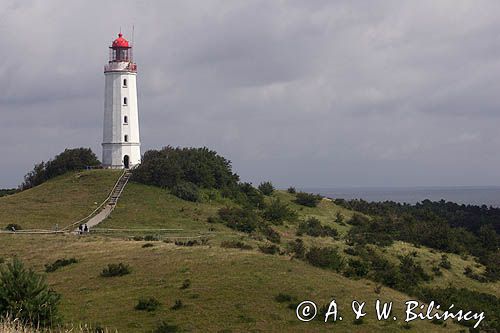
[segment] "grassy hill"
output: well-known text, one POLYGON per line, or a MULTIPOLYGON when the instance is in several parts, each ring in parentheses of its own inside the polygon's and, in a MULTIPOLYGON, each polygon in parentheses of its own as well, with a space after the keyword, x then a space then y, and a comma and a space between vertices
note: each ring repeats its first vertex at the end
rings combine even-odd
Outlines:
MULTIPOLYGON (((207 218, 216 214, 218 208, 234 204, 218 195, 199 203, 184 201, 159 188, 133 183, 128 184, 114 212, 99 228, 112 229, 183 229, 179 231, 138 231, 128 230, 82 237, 66 235, 0 235, 0 258, 8 259, 17 256, 41 273, 45 265, 62 258, 76 258, 79 262, 46 275, 50 285, 62 295, 61 310, 66 323, 91 323, 125 332, 151 332, 162 320, 178 326, 180 331, 237 332, 318 332, 335 330, 341 332, 422 332, 459 331, 464 328, 449 321, 438 325, 425 321, 415 321, 404 327, 403 316, 404 302, 412 297, 384 286, 377 295, 375 283, 366 279, 351 279, 332 271, 318 268, 288 255, 266 255, 257 248, 265 242, 260 235, 236 232, 219 223, 207 223, 207 218), (326 324, 317 320, 307 323, 300 323, 288 305, 308 299, 322 305, 332 298, 336 299, 344 320, 333 324, 326 324), (377 322, 373 312, 373 302, 377 299, 394 302, 398 321, 377 322), (120 262, 130 265, 132 273, 121 277, 103 278, 99 274, 107 264, 120 262), (369 313, 361 324, 354 324, 350 303, 354 299, 366 301, 369 313), (134 307, 140 298, 155 296, 162 304, 159 310, 152 312, 136 311, 134 307), (178 239, 201 237, 208 241, 202 246, 179 246, 172 242, 178 239), (229 239, 243 242, 253 248, 245 250, 222 248, 221 243, 229 239), (138 236, 150 235, 165 241, 133 241, 138 236), (293 298, 281 304, 274 299, 280 292, 293 298), (183 303, 179 310, 170 309, 178 299, 183 303), (188 288, 181 288, 187 279, 189 284, 188 288)), ((0 199, 0 224, 16 223, 26 228, 50 228, 56 223, 62 226, 86 215, 105 198, 119 175, 116 171, 97 170, 66 174, 27 191, 0 199)), ((479 271, 485 268, 475 262, 474 258, 448 254, 452 267, 433 279, 429 284, 439 286, 454 285, 500 296, 500 283, 480 283, 463 275, 464 267, 470 266, 479 271)), ((272 197, 278 197, 297 212, 300 220, 313 217, 338 230, 341 237, 350 229, 349 225, 334 222, 338 212, 348 219, 355 213, 336 205, 331 200, 323 200, 315 209, 294 204, 292 194, 276 190, 272 197)), ((400 255, 416 252, 416 259, 430 275, 431 267, 441 259, 441 252, 396 241, 391 247, 373 249, 395 263, 400 255)), ((302 236, 306 246, 334 246, 342 250, 348 247, 341 238, 302 236)), ((289 241, 295 240, 298 222, 286 222, 275 228, 281 236, 280 248, 285 250, 289 241)))

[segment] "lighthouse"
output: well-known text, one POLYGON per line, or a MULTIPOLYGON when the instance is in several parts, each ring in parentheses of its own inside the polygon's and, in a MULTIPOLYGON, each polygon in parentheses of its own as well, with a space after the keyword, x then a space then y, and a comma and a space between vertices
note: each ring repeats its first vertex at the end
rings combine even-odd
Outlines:
POLYGON ((104 66, 105 82, 105 89, 103 135, 103 140, 102 147, 103 151, 102 160, 103 166, 107 168, 130 168, 140 163, 141 159, 140 148, 139 123, 137 97, 137 88, 136 83, 137 71, 137 67, 133 60, 132 46, 120 33, 109 48, 109 62, 104 66))

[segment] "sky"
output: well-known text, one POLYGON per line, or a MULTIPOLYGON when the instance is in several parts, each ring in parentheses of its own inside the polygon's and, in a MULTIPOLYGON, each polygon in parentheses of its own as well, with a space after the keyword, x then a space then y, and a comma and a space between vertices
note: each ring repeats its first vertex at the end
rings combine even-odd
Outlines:
POLYGON ((0 187, 16 187, 35 163, 48 160, 66 148, 89 147, 101 158, 104 87, 103 67, 108 59, 108 47, 121 29, 125 38, 131 39, 134 25, 134 55, 138 68, 139 108, 142 152, 167 146, 208 147, 229 159, 242 180, 256 184, 269 180, 279 187, 412 186, 461 186, 500 185, 500 32, 500 2, 476 0, 407 1, 253 0, 156 1, 0 0, 0 187))

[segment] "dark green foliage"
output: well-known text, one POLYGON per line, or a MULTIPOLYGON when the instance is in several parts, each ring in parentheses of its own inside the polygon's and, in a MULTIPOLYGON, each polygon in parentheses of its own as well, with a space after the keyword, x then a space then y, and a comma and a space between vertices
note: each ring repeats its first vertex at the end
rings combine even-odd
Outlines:
POLYGON ((20 225, 11 223, 12 224, 8 224, 5 228, 5 230, 10 231, 15 231, 22 230, 22 227, 20 225))
POLYGON ((400 281, 398 281, 400 291, 401 290, 409 290, 415 287, 421 282, 429 281, 431 278, 423 269, 421 265, 416 262, 411 254, 410 254, 400 257, 400 263, 399 267, 400 275, 400 281))
POLYGON ((344 220, 345 219, 343 215, 339 212, 337 212, 335 220, 335 223, 342 224, 340 225, 345 225, 344 220))
POLYGON ((191 286, 191 282, 190 279, 185 279, 182 284, 180 288, 182 290, 189 288, 191 286))
POLYGON ((360 226, 368 224, 370 222, 368 218, 360 214, 356 213, 355 213, 350 220, 347 221, 348 224, 355 226, 360 226))
POLYGON ((155 235, 147 235, 142 238, 137 240, 142 240, 150 242, 154 241, 158 241, 160 240, 159 236, 155 235))
POLYGON ((185 246, 187 247, 198 246, 202 244, 197 240, 193 240, 183 241, 177 240, 173 243, 177 246, 185 246))
POLYGON ((54 262, 50 264, 46 264, 45 267, 45 272, 50 273, 48 272, 53 272, 62 267, 77 263, 78 263, 78 260, 76 258, 72 258, 66 259, 68 258, 64 258, 62 259, 58 259, 54 262))
POLYGON ((179 332, 179 330, 178 326, 167 323, 169 322, 163 321, 154 329, 153 333, 174 333, 179 332))
POLYGON ((263 245, 259 245, 259 248, 262 253, 273 255, 279 253, 280 249, 279 246, 278 246, 274 244, 267 244, 263 245))
MULTIPOLYGON (((446 288, 420 288, 416 296, 426 302, 435 301, 436 303, 441 305, 441 309, 447 308, 452 304, 454 304, 454 308, 479 313, 484 311, 486 320, 482 321, 479 327, 481 331, 496 332, 500 332, 500 299, 493 295, 474 291, 463 288, 460 289, 452 287, 446 288)), ((463 325, 472 326, 471 323, 461 322, 463 325)))
POLYGON ((24 190, 36 186, 50 179, 63 174, 69 171, 82 170, 89 167, 95 167, 100 166, 100 162, 90 148, 76 148, 74 149, 67 149, 63 152, 47 162, 42 162, 35 165, 34 169, 25 175, 23 184, 20 186, 24 190))
POLYGON ((239 177, 231 171, 231 163, 221 156, 205 147, 203 148, 174 148, 169 146, 159 150, 151 150, 146 152, 143 157, 140 166, 134 170, 133 179, 142 183, 171 189, 175 186, 182 182, 189 182, 201 188, 211 188, 222 189, 228 187, 233 187, 237 185, 239 177))
POLYGON ((238 231, 249 233, 255 231, 261 222, 260 218, 252 209, 247 207, 243 208, 232 207, 232 208, 227 207, 219 209, 218 214, 218 218, 227 226, 238 231))
POLYGON ((296 240, 289 243, 289 247, 291 252, 292 252, 294 257, 300 259, 304 259, 305 257, 306 252, 306 248, 302 239, 298 238, 296 240))
POLYGON ((252 248, 252 246, 243 242, 239 241, 222 241, 220 246, 223 248, 236 248, 244 250, 251 250, 252 248))
POLYGON ((359 214, 354 214, 353 218, 347 222, 352 225, 346 237, 349 243, 362 245, 369 244, 375 244, 381 246, 390 246, 393 242, 393 237, 388 229, 390 229, 389 223, 379 218, 375 218, 371 221, 359 214))
POLYGON ((261 228, 262 232, 266 238, 267 239, 272 242, 274 243, 278 243, 279 244, 281 240, 281 237, 279 233, 275 231, 272 227, 268 226, 265 226, 261 228))
POLYGON ((315 194, 308 193, 304 192, 298 192, 294 201, 297 204, 309 207, 315 207, 318 205, 322 198, 322 196, 315 194))
POLYGON ((253 187, 250 183, 242 183, 238 185, 239 193, 235 196, 235 200, 242 205, 254 208, 258 208, 260 209, 264 207, 264 197, 262 193, 258 190, 253 187))
POLYGON ((441 267, 448 270, 451 269, 451 263, 448 259, 448 256, 445 254, 444 253, 441 257, 441 261, 439 265, 441 267))
POLYGON ((313 247, 306 253, 306 260, 311 264, 318 267, 330 269, 334 270, 338 272, 344 267, 344 260, 339 254, 337 249, 330 247, 313 247))
POLYGON ((350 277, 363 277, 367 275, 369 271, 370 266, 367 262, 357 259, 349 259, 348 261, 348 265, 344 273, 345 276, 350 277))
POLYGON ((263 212, 263 216, 266 220, 271 222, 271 223, 280 225, 285 221, 296 221, 298 214, 286 204, 282 202, 279 198, 272 200, 270 204, 266 205, 266 206, 263 212))
POLYGON ((433 272, 435 276, 441 276, 444 274, 441 271, 440 267, 436 266, 433 266, 432 268, 432 272, 433 272))
POLYGON ((295 298, 292 296, 288 294, 284 293, 279 293, 279 294, 274 297, 276 298, 274 298, 276 302, 281 303, 290 302, 294 300, 295 298))
POLYGON ((161 304, 156 298, 152 297, 148 298, 143 298, 139 299, 139 300, 135 307, 136 310, 143 311, 151 312, 157 310, 161 305, 161 304))
POLYGON ((331 237, 336 238, 338 235, 338 231, 331 227, 327 226, 323 226, 318 219, 314 217, 310 217, 305 221, 300 223, 297 230, 297 235, 300 236, 304 235, 304 234, 315 237, 331 237))
POLYGON ((259 191, 263 194, 267 196, 271 195, 274 191, 274 187, 272 183, 269 181, 265 181, 267 182, 262 182, 258 187, 259 191))
POLYGON ((369 203, 363 200, 349 200, 338 199, 334 201, 341 206, 374 216, 374 225, 357 225, 351 229, 348 237, 350 242, 373 243, 381 245, 393 240, 400 240, 415 244, 417 246, 426 246, 442 251, 465 255, 470 254, 478 257, 480 262, 487 267, 484 277, 490 281, 500 280, 500 255, 498 249, 500 245, 500 222, 500 208, 482 206, 462 205, 444 201, 434 202, 427 200, 413 205, 390 202, 369 203))
POLYGON ((187 201, 196 202, 200 200, 199 189, 196 185, 190 182, 179 182, 178 184, 174 185, 171 191, 172 194, 179 198, 187 201))
POLYGON ((353 320, 353 324, 356 325, 362 325, 363 323, 363 317, 356 319, 353 320))
POLYGON ((0 189, 0 197, 1 197, 14 194, 18 192, 18 190, 16 189, 0 189))
POLYGON ((183 304, 181 300, 180 299, 176 299, 174 305, 170 308, 173 310, 178 310, 182 308, 183 306, 183 304))
POLYGON ((142 248, 149 248, 154 247, 154 244, 150 243, 146 243, 142 245, 142 248))
POLYGON ((296 194, 296 190, 294 186, 293 188, 292 186, 288 188, 287 191, 288 193, 292 194, 296 194))
POLYGON ((131 273, 130 267, 129 266, 122 263, 118 263, 120 264, 108 264, 108 267, 104 268, 101 273, 100 275, 103 277, 113 277, 126 275, 131 273))
POLYGON ((9 315, 19 320, 25 324, 36 326, 50 326, 58 323, 59 320, 57 307, 60 300, 60 296, 49 288, 43 277, 37 274, 32 269, 26 269, 21 261, 16 258, 12 262, 0 268, 0 317, 5 317, 9 315))

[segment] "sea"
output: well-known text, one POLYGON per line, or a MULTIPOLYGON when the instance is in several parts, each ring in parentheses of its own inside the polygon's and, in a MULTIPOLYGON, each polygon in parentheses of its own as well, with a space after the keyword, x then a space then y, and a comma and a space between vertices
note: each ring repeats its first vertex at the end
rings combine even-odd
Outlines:
POLYGON ((403 203, 415 204, 426 199, 433 201, 438 201, 443 200, 461 204, 482 205, 496 207, 500 207, 500 186, 459 186, 455 187, 362 187, 340 188, 302 188, 301 190, 307 192, 320 194, 324 196, 336 199, 339 198, 348 199, 362 199, 366 201, 373 202, 393 201, 403 203))

